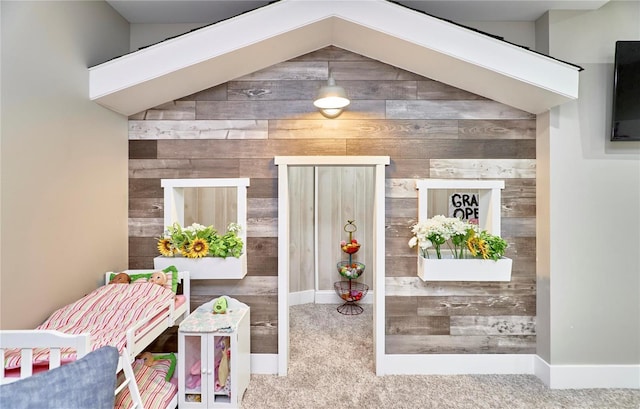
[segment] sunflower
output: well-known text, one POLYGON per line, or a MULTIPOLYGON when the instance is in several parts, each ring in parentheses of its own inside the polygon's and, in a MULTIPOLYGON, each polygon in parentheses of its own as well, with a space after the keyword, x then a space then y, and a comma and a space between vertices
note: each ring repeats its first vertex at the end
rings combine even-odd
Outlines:
POLYGON ((488 258, 488 249, 487 242, 479 236, 472 233, 471 237, 467 241, 467 246, 471 254, 475 257, 480 254, 484 260, 488 258))
POLYGON ((158 242, 157 247, 161 255, 168 257, 170 257, 174 256, 175 252, 170 240, 166 238, 162 238, 158 240, 158 242))
POLYGON ((198 258, 207 256, 209 251, 209 247, 208 243, 204 240, 199 238, 195 238, 191 243, 188 248, 187 256, 191 258, 198 258))

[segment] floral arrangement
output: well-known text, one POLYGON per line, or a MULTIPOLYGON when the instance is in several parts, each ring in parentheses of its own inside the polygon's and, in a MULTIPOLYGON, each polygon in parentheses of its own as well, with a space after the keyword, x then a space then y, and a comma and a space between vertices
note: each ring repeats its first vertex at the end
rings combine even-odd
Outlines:
POLYGON ((492 235, 485 231, 479 231, 477 225, 454 218, 449 218, 442 215, 438 215, 412 226, 413 236, 408 243, 410 247, 418 246, 423 257, 430 258, 428 248, 434 247, 437 259, 442 259, 441 249, 446 244, 451 251, 454 258, 467 258, 465 253, 467 249, 472 258, 477 258, 497 260, 503 256, 508 244, 500 236, 492 235))
POLYGON ((225 258, 231 256, 238 258, 242 253, 244 243, 237 233, 242 229, 237 223, 230 223, 225 234, 219 234, 213 226, 206 226, 194 223, 190 226, 183 228, 179 223, 175 223, 167 228, 160 239, 159 237, 157 246, 161 255, 166 257, 183 256, 189 258, 214 257, 220 257, 225 258))

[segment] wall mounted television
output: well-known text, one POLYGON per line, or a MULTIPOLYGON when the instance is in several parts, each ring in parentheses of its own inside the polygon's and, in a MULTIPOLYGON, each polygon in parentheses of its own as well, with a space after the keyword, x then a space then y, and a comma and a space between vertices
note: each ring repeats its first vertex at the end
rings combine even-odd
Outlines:
POLYGON ((615 48, 614 77, 611 137, 611 141, 640 141, 640 40, 638 41, 617 41, 615 48))

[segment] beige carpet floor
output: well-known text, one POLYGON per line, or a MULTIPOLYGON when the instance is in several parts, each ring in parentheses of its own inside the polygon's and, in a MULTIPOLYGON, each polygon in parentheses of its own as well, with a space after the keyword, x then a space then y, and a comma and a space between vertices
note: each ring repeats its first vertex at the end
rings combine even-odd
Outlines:
POLYGON ((364 305, 365 313, 355 316, 345 316, 336 311, 337 305, 308 304, 290 307, 290 359, 288 376, 264 375, 253 375, 242 401, 242 409, 280 408, 284 409, 357 408, 399 408, 467 408, 471 409, 490 408, 525 408, 640 409, 640 390, 616 389, 550 390, 534 375, 466 375, 444 376, 376 376, 374 370, 372 330, 372 305, 364 305))

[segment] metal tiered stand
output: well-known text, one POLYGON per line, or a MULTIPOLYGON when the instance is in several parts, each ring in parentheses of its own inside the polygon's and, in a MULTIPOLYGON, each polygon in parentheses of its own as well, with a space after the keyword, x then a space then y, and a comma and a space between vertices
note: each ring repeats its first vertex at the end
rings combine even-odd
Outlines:
POLYGON ((348 241, 344 241, 340 242, 342 251, 348 254, 348 260, 344 260, 337 263, 337 267, 339 274, 348 280, 339 281, 334 283, 334 289, 338 296, 345 300, 345 303, 338 307, 337 311, 345 315, 357 315, 363 313, 363 308, 357 304, 367 293, 369 288, 366 284, 354 281, 364 273, 365 266, 364 264, 353 260, 353 255, 360 249, 360 244, 353 237, 353 233, 357 231, 357 227, 354 223, 354 220, 348 220, 343 230, 348 233, 348 241))

